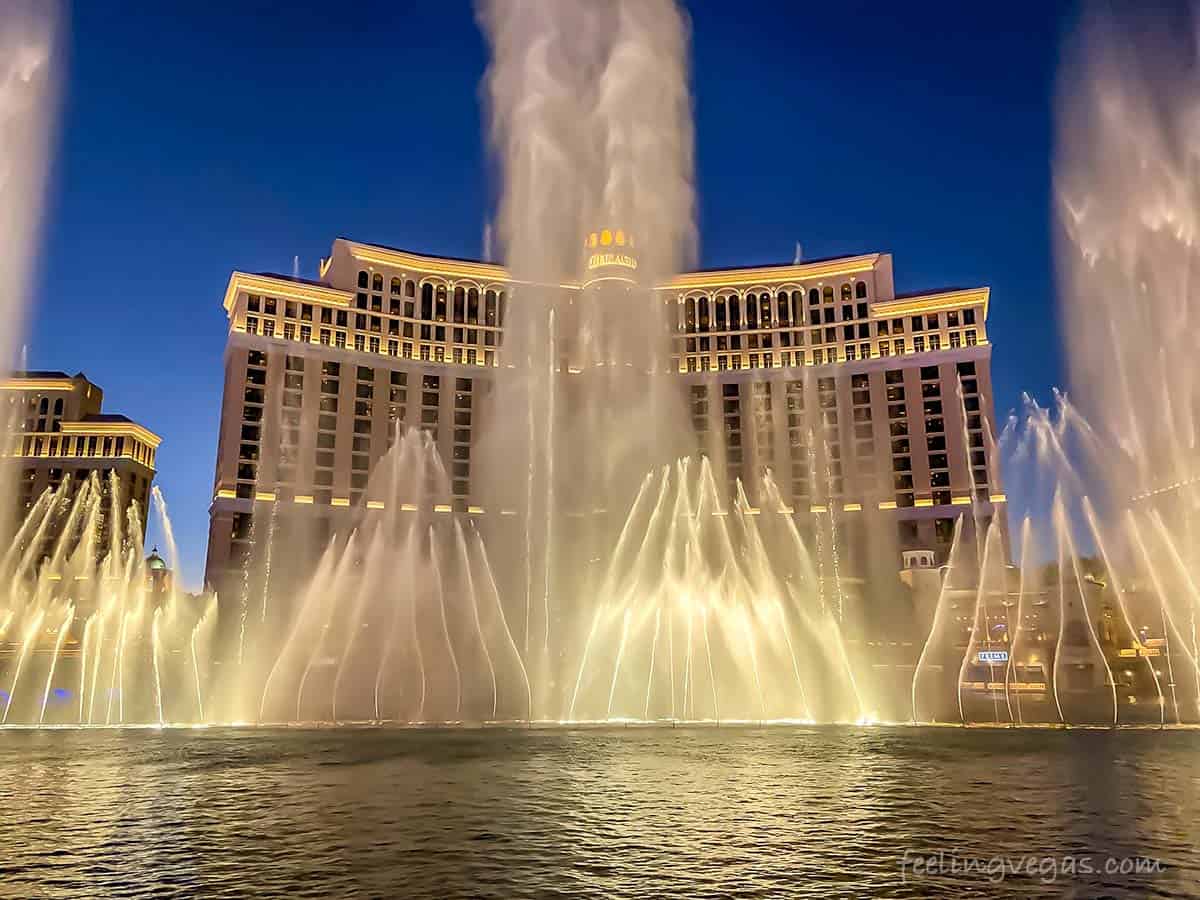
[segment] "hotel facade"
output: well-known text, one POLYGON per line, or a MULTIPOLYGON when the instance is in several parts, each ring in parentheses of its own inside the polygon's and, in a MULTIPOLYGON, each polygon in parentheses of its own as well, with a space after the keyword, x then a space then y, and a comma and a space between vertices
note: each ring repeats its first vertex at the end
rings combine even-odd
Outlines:
MULTIPOLYGON (((698 448, 732 482, 741 478, 754 503, 763 473, 769 471, 801 527, 814 516, 833 515, 848 527, 867 520, 895 537, 898 548, 928 547, 944 560, 957 519, 967 510, 971 530, 992 519, 1005 501, 995 450, 986 287, 896 294, 890 254, 874 253, 786 265, 701 271, 681 275, 654 289, 674 330, 671 366, 690 412, 698 448)), ((424 255, 338 238, 316 282, 273 274, 232 273, 223 301, 229 326, 206 577, 218 592, 238 577, 252 545, 254 523, 268 512, 319 517, 329 530, 359 507, 382 509, 390 498, 369 496, 369 473, 390 445, 398 425, 431 430, 450 475, 444 507, 485 521, 494 515, 471 488, 471 455, 488 409, 482 398, 506 372, 501 355, 510 303, 519 303, 520 289, 501 265, 424 255)), ((591 235, 597 249, 619 252, 620 232, 591 235)), ((579 374, 566 358, 563 371, 579 374)))

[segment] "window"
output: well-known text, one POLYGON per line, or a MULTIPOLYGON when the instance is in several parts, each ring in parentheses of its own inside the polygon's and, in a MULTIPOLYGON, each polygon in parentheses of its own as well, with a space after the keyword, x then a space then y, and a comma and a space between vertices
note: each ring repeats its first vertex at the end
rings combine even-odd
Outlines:
POLYGON ((867 296, 867 287, 864 281, 857 281, 855 285, 855 297, 858 299, 865 299, 867 296))

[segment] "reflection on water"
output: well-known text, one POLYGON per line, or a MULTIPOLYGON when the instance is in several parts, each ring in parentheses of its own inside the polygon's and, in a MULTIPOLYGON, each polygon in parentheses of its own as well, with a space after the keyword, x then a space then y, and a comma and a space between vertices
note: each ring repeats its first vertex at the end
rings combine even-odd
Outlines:
POLYGON ((24 731, 0 733, 0 835, 0 897, 287 896, 521 897, 1144 896, 1195 896, 1200 857, 1192 838, 1200 779, 1197 732, 1018 731, 874 728, 729 729, 475 730, 471 731, 24 731), (985 860, 1001 855, 1152 856, 1166 863, 1163 873, 1044 882, 1028 876, 994 884, 981 874, 900 880, 904 851, 952 853, 985 860))

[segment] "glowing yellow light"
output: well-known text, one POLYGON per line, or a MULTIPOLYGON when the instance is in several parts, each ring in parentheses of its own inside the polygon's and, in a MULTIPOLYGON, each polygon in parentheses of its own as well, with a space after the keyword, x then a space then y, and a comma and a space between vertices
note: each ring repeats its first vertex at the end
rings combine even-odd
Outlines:
POLYGON ((877 507, 881 510, 893 510, 897 508, 897 503, 893 500, 886 501, 880 501, 877 507))
POLYGON ((298 495, 294 497, 294 503, 312 505, 315 497, 307 495, 298 495))
POLYGON ((385 503, 382 501, 371 500, 373 501, 368 501, 367 506, 368 509, 377 510, 381 510, 385 508, 385 503))
POLYGON ((402 503, 400 507, 401 511, 409 512, 413 512, 417 511, 417 505, 410 503, 402 503))
POLYGON ((821 504, 811 504, 810 507, 810 513, 826 513, 828 509, 827 505, 821 504))
POLYGON ((968 496, 954 496, 951 501, 952 505, 970 505, 972 499, 968 496))
POLYGON ((932 498, 917 498, 914 505, 919 508, 926 508, 934 506, 932 498))
POLYGON ((479 515, 484 514, 484 509, 479 506, 468 506, 468 513, 474 515, 479 515))
POLYGON ((1007 503, 1007 496, 1003 493, 996 493, 989 496, 992 503, 1007 503))
POLYGON ((272 502, 276 500, 276 495, 274 492, 264 491, 256 492, 255 500, 260 501, 272 502))
POLYGON ((622 230, 618 230, 615 236, 616 244, 619 246, 625 246, 626 242, 626 238, 625 234, 622 230))
POLYGON ((442 513, 447 513, 451 512, 451 506, 447 504, 438 504, 433 507, 435 512, 442 513))
POLYGON ((611 245, 613 240, 612 231, 605 229, 601 233, 600 240, 601 245, 606 247, 611 245))
POLYGON ((330 501, 332 506, 341 507, 350 507, 350 500, 347 498, 334 498, 330 501))
POLYGON ((847 503, 843 505, 843 510, 848 512, 853 511, 861 511, 862 507, 861 503, 853 502, 851 503, 847 503))
POLYGON ((61 426, 61 433, 69 435, 102 436, 129 436, 142 441, 155 450, 161 443, 161 438, 143 426, 132 422, 99 422, 95 423, 81 422, 64 422, 61 426))
POLYGON ((0 390, 9 391, 73 391, 76 386, 74 382, 68 379, 41 379, 16 377, 0 381, 0 390))
POLYGON ((218 499, 231 499, 236 498, 236 490, 232 489, 219 489, 216 495, 218 499))
POLYGON ((742 285, 777 284, 785 282, 798 282, 819 277, 833 277, 871 271, 882 257, 878 253, 849 257, 818 263, 719 270, 681 274, 664 285, 662 289, 687 291, 692 289, 718 288, 742 285))
POLYGON ((962 308, 968 306, 983 305, 983 317, 986 321, 991 288, 981 287, 905 298, 891 301, 879 301, 873 304, 870 311, 871 318, 876 319, 962 308))
POLYGON ((231 314, 239 294, 243 292, 264 294, 274 297, 340 307, 349 307, 353 300, 353 293, 321 285, 303 284, 286 279, 260 275, 256 275, 235 271, 230 277, 224 301, 224 308, 231 314))

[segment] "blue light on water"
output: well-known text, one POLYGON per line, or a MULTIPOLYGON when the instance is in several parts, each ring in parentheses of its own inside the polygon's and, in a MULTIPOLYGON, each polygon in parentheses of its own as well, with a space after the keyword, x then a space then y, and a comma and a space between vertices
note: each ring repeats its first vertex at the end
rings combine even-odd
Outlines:
POLYGON ((62 687, 53 689, 52 693, 55 699, 61 700, 65 700, 71 697, 71 692, 67 689, 62 687))

